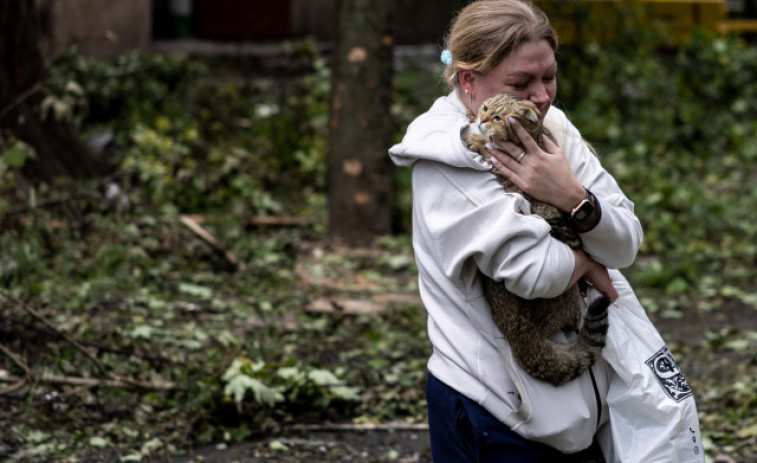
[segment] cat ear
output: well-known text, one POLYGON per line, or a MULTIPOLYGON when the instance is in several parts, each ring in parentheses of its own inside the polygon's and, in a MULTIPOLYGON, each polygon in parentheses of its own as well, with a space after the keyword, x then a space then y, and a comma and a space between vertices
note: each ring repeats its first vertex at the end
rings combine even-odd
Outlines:
POLYGON ((538 111, 530 110, 526 112, 526 119, 534 123, 537 123, 539 119, 539 116, 537 112, 538 111))

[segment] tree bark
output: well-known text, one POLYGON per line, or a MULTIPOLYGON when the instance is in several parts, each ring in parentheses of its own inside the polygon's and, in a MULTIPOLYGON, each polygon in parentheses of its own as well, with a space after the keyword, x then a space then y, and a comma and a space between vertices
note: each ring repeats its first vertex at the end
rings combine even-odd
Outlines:
POLYGON ((22 172, 29 181, 52 182, 55 178, 63 176, 75 177, 90 176, 105 172, 110 167, 102 160, 92 155, 72 124, 66 121, 40 117, 39 105, 43 98, 43 85, 48 73, 38 46, 39 35, 37 10, 35 0, 0 0, 0 29, 2 36, 0 43, 0 130, 7 132, 34 148, 37 157, 26 161, 22 172))
POLYGON ((392 69, 393 41, 391 16, 395 2, 386 0, 338 0, 337 5, 337 35, 332 64, 332 80, 329 127, 330 134, 328 160, 329 176, 329 236, 353 243, 365 242, 374 237, 392 233, 393 184, 393 167, 387 154, 392 139, 393 123, 390 112, 392 84, 392 69))

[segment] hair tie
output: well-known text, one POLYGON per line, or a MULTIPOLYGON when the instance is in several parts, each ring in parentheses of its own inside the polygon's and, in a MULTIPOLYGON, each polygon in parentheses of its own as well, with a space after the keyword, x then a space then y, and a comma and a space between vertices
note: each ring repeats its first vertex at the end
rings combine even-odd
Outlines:
POLYGON ((452 56, 451 52, 447 49, 446 49, 441 52, 441 57, 440 55, 441 62, 445 64, 445 66, 449 68, 451 66, 452 62, 452 56))

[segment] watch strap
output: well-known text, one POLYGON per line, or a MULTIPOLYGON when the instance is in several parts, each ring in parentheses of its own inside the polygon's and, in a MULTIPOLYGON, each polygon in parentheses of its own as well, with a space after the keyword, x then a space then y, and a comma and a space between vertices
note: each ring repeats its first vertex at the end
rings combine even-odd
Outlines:
MULTIPOLYGON (((576 221, 571 219, 571 221, 576 229, 579 233, 585 233, 590 231, 594 229, 598 225, 601 220, 602 215, 602 211, 600 203, 597 199, 595 195, 588 189, 584 187, 587 196, 585 200, 581 202, 582 203, 586 200, 593 204, 596 216, 596 220, 589 228, 578 227, 575 225, 579 225, 576 221)), ((579 204, 579 208, 581 204, 579 204)))

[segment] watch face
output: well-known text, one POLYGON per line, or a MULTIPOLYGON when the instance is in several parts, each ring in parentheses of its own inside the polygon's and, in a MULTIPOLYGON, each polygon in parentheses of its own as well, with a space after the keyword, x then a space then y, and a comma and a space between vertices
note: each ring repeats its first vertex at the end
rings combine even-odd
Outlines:
POLYGON ((574 215, 574 220, 581 222, 585 220, 594 210, 594 206, 590 202, 586 201, 579 208, 574 215))

